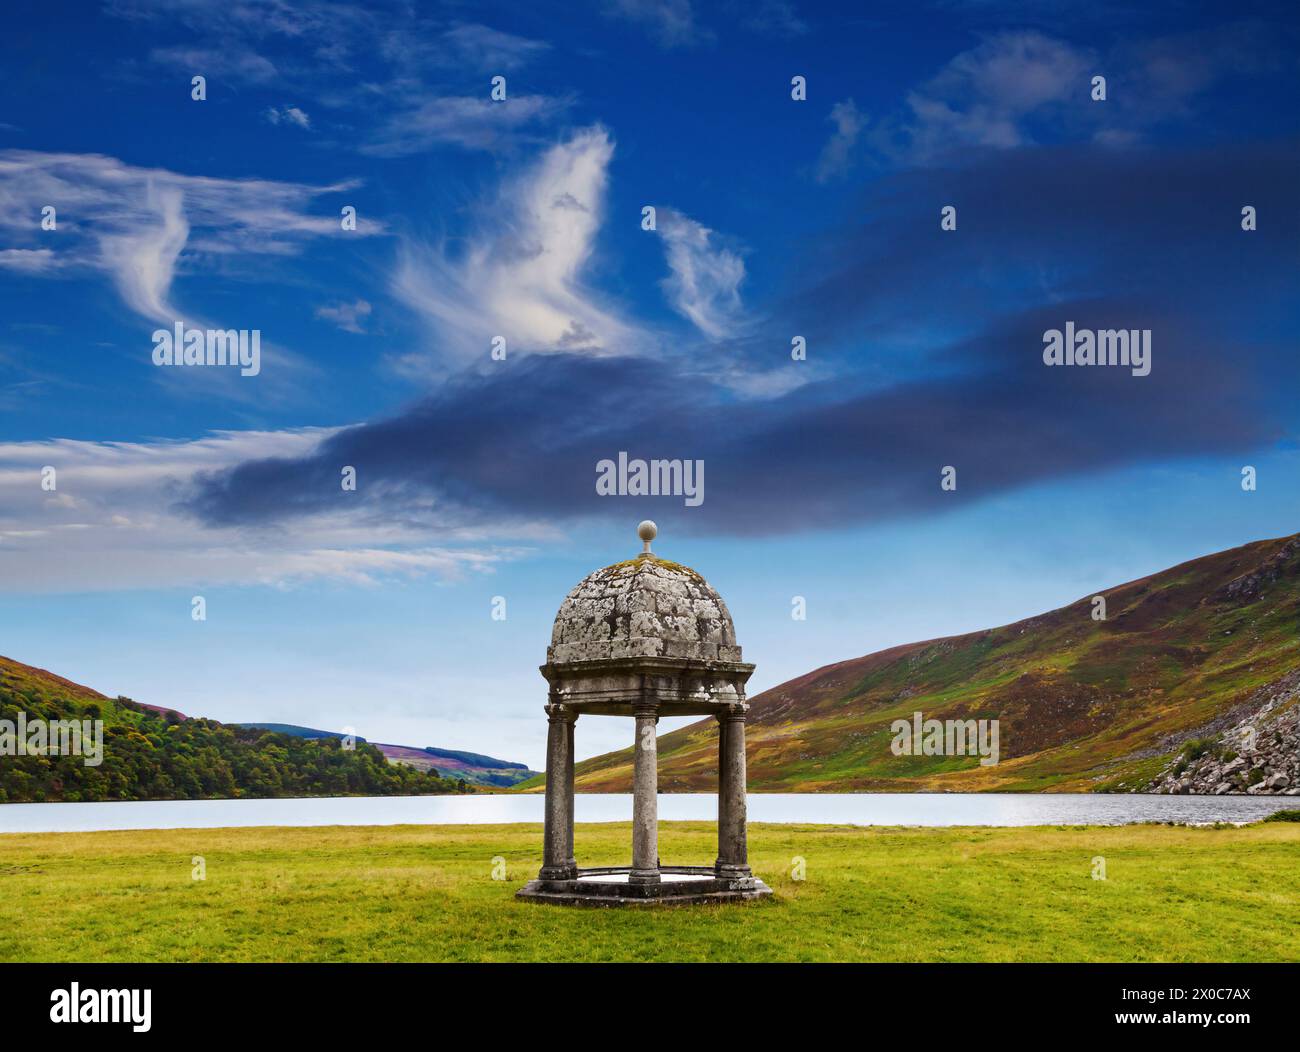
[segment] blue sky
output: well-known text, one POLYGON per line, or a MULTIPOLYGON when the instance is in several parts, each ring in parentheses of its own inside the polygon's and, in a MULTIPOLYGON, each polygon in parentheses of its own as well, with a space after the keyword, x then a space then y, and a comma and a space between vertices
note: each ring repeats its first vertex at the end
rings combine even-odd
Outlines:
MULTIPOLYGON (((759 688, 883 646, 1006 623, 1207 552, 1296 531, 1300 516, 1298 403, 1300 23, 1292 5, 882 4, 865 13, 806 3, 380 4, 120 1, 20 5, 0 52, 0 652, 110 692, 226 720, 273 720, 355 730, 369 739, 473 749, 541 765, 544 739, 542 662, 555 608, 581 575, 636 552, 635 522, 659 521, 658 552, 698 568, 727 598, 759 688), (1041 334, 1064 325, 1152 330, 1152 370, 1045 367, 1041 334), (153 331, 185 326, 261 331, 261 372, 154 366, 153 331), (596 462, 619 453, 705 461, 705 499, 596 495, 596 462), (792 597, 807 598, 808 620, 790 619, 792 597), (207 621, 190 619, 192 596, 207 599, 207 621), (957 467, 956 491, 939 488, 943 466, 957 467), (945 205, 957 208, 957 230, 940 230, 945 205), (1241 489, 1243 465, 1257 469, 1257 490, 1241 489), (493 596, 507 598, 507 620, 491 619, 493 596), (357 468, 356 491, 338 485, 346 465, 357 468)), ((580 756, 624 744, 624 724, 591 718, 578 732, 580 756)))

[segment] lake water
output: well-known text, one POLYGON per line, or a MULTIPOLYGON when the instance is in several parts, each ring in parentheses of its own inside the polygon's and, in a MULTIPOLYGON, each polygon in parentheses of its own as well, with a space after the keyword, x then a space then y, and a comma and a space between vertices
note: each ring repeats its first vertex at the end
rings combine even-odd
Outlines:
MULTIPOLYGON (((1199 823, 1255 821, 1283 808, 1300 808, 1300 797, 1037 794, 752 794, 748 798, 749 821, 776 823, 929 826, 1116 825, 1142 821, 1199 823)), ((0 833, 276 826, 541 823, 544 799, 541 794, 448 796, 76 803, 0 804, 0 833)), ((630 794, 578 794, 575 814, 578 822, 629 821, 633 809, 630 794)), ((671 794, 658 797, 660 820, 717 820, 717 797, 707 794, 671 794)))

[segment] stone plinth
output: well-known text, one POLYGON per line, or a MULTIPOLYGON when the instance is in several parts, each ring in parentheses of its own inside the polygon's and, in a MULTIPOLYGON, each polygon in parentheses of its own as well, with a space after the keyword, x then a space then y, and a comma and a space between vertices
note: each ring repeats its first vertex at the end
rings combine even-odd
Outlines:
POLYGON ((736 878, 719 877, 712 867, 660 867, 660 880, 654 884, 637 884, 630 881, 631 869, 624 868, 580 869, 576 878, 564 880, 532 880, 516 894, 519 899, 537 902, 600 907, 704 904, 710 902, 751 901, 772 895, 771 889, 762 881, 751 876, 736 878))

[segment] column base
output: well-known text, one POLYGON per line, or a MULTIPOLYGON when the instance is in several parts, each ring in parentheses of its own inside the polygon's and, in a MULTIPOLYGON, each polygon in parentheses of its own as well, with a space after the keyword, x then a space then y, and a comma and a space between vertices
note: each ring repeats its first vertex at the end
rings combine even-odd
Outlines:
POLYGON ((720 859, 715 862, 714 870, 719 878, 728 879, 744 878, 752 876, 752 871, 750 865, 729 863, 720 859))
POLYGON ((561 866, 544 866, 539 870, 538 880, 575 880, 579 872, 575 862, 561 866))
POLYGON ((628 882, 631 884, 658 884, 661 880, 661 875, 658 869, 645 870, 633 868, 629 873, 628 882))

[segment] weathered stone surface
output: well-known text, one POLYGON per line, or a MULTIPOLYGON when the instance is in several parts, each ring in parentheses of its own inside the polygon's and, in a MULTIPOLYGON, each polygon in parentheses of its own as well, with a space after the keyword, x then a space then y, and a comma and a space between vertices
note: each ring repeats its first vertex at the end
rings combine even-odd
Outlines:
POLYGON ((570 592, 561 606, 554 625, 548 661, 555 664, 627 657, 673 657, 697 660, 742 661, 731 616, 723 600, 700 575, 685 567, 648 555, 604 568, 589 575, 570 592))
POLYGON ((719 807, 718 830, 719 852, 714 866, 719 876, 750 876, 747 853, 745 717, 744 706, 737 706, 733 710, 719 716, 719 782, 718 801, 719 807))
POLYGON ((633 837, 632 865, 629 877, 630 883, 658 883, 660 879, 657 828, 657 749, 655 729, 657 718, 652 710, 637 712, 634 746, 633 837))

